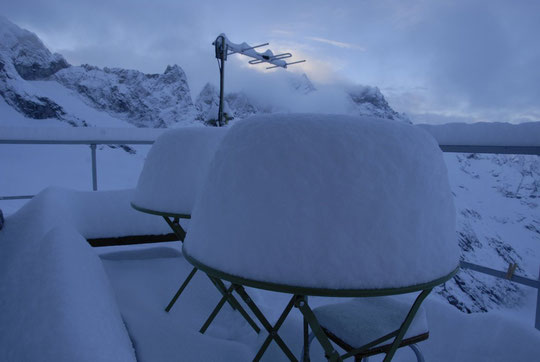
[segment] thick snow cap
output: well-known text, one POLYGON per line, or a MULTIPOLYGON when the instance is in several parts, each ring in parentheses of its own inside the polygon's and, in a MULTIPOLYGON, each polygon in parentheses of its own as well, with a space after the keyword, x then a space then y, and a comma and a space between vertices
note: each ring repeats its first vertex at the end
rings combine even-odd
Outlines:
POLYGON ((458 266, 458 249, 455 230, 455 211, 442 153, 432 136, 416 126, 376 118, 323 115, 258 115, 240 122, 231 128, 218 148, 199 200, 194 209, 189 233, 184 245, 184 254, 208 267, 247 279, 299 287, 331 289, 375 289, 411 286, 432 281, 447 275, 458 266))
POLYGON ((204 181, 208 167, 218 144, 226 132, 226 128, 202 127, 188 127, 169 131, 158 138, 149 152, 142 171, 131 203, 139 208, 160 212, 189 215, 192 211, 195 200, 204 181))

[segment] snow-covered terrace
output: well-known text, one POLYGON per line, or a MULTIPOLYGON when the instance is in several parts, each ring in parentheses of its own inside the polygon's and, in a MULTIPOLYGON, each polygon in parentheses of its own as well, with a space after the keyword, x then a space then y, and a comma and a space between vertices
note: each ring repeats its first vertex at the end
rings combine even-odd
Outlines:
MULTIPOLYGON (((135 212, 129 205, 132 196, 130 191, 85 192, 50 188, 42 192, 19 211, 7 218, 4 230, 0 231, 1 252, 0 275, 1 326, 10 326, 0 334, 0 359, 10 361, 22 360, 126 360, 155 361, 182 360, 250 360, 264 339, 264 332, 257 336, 242 318, 227 306, 204 336, 197 332, 221 296, 200 272, 169 314, 162 310, 180 282, 191 271, 191 265, 183 258, 179 242, 90 248, 84 240, 143 235, 162 235, 168 233, 167 225, 160 218, 135 212)), ((464 314, 439 299, 429 297, 425 303, 431 338, 419 345, 428 361, 532 361, 540 354, 540 334, 533 326, 534 314, 528 324, 502 313, 464 314)), ((472 124, 424 126, 435 138, 444 152, 478 152, 540 155, 540 124, 472 124)), ((117 145, 152 144, 163 131, 141 129, 62 128, 62 130, 5 128, 0 131, 0 144, 74 144, 90 146, 92 185, 97 191, 99 159, 96 154, 96 145, 117 145)), ((289 296, 250 288, 249 293, 269 318, 277 318, 289 296)), ((280 334, 298 356, 302 347, 302 316, 295 311, 287 320, 280 334)), ((286 359, 273 342, 264 359, 269 361, 286 359)), ((506 276, 506 271, 498 271, 469 263, 465 266, 497 276, 506 276)), ((539 281, 513 275, 511 280, 539 289, 539 281)), ((324 352, 315 342, 312 346, 312 360, 324 360, 324 352)), ((411 351, 403 349, 394 358, 398 361, 415 360, 411 351)), ((311 298, 312 306, 328 303, 330 298, 311 298)), ((540 329, 540 306, 536 305, 536 327, 540 329)))

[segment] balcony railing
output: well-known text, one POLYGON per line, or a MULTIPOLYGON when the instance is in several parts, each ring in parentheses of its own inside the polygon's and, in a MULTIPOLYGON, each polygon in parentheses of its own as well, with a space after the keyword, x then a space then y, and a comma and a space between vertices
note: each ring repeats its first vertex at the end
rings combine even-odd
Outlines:
MULTIPOLYGON (((420 125, 434 136, 443 152, 464 153, 534 155, 540 156, 540 145, 539 128, 532 128, 531 124, 518 125, 514 126, 503 124, 460 124, 447 129, 450 125, 433 126, 429 125, 420 125), (497 132, 485 132, 488 127, 500 128, 497 132)), ((91 171, 92 187, 94 191, 98 190, 98 180, 97 145, 151 145, 166 130, 162 129, 136 129, 132 128, 120 129, 92 128, 65 128, 55 129, 54 133, 48 132, 41 128, 2 128, 0 134, 0 144, 55 145, 88 145, 91 153, 91 171)), ((540 269, 538 279, 532 279, 514 274, 515 265, 509 265, 507 272, 468 262, 462 260, 461 267, 537 289, 537 298, 535 324, 536 329, 540 330, 540 269)), ((0 201, 7 200, 30 199, 35 195, 10 195, 0 197, 0 201)))

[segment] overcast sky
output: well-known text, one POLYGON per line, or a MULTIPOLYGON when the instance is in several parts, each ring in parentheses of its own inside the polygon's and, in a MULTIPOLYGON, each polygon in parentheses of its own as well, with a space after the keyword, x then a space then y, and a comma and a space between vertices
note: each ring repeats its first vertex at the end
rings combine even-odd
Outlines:
MULTIPOLYGON (((468 0, 442 1, 427 0, 319 1, 256 1, 189 1, 171 0, 139 1, 99 0, 87 1, 65 0, 32 1, 22 0, 2 0, 2 14, 19 26, 35 32, 52 51, 62 53, 70 63, 76 65, 84 63, 100 66, 132 68, 151 73, 162 73, 168 64, 178 64, 185 70, 194 95, 209 81, 218 83, 218 70, 211 43, 219 33, 225 32, 231 41, 254 44, 268 42, 274 52, 291 51, 295 59, 307 59, 306 63, 290 67, 289 71, 304 72, 319 86, 349 83, 378 86, 395 110, 408 113, 413 121, 435 123, 451 121, 501 121, 520 122, 540 119, 540 1, 468 0)), ((250 75, 256 74, 259 81, 264 67, 247 66, 248 58, 236 55, 227 60, 227 82, 234 89, 251 80, 250 75)), ((267 78, 285 70, 279 69, 262 76, 267 78)))

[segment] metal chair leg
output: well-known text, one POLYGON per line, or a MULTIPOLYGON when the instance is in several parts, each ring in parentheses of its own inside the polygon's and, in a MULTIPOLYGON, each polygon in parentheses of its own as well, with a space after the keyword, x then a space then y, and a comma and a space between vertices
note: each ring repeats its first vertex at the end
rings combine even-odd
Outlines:
POLYGON ((405 319, 400 328, 397 335, 394 340, 390 349, 387 353, 383 361, 383 362, 387 362, 391 361, 395 353, 405 334, 424 299, 428 296, 432 289, 425 289, 418 295, 406 318, 405 319))
POLYGON ((259 361, 262 357, 272 340, 274 340, 289 359, 294 362, 298 361, 294 355, 282 339, 277 332, 294 306, 296 296, 292 297, 276 323, 272 326, 257 306, 252 300, 241 285, 233 284, 238 294, 248 306, 269 334, 253 360, 254 361, 259 361))
POLYGON ((168 218, 170 217, 163 216, 163 217, 169 226, 173 231, 182 243, 183 243, 184 239, 185 239, 186 233, 185 231, 180 224, 178 218, 174 218, 172 221, 168 218))
POLYGON ((309 347, 311 343, 315 337, 315 335, 312 331, 311 333, 309 333, 307 340, 307 345, 306 342, 302 350, 302 353, 300 362, 308 362, 310 361, 309 352, 309 347), (307 354, 306 352, 307 350, 307 354))
POLYGON ((182 284, 165 309, 166 312, 169 312, 175 303, 176 301, 183 291, 187 286, 195 274, 198 269, 194 267, 188 276, 182 284))
POLYGON ((234 288, 231 284, 231 286, 226 292, 220 300, 212 312, 199 331, 199 333, 204 334, 225 303, 231 295, 234 289, 234 288))
POLYGON ((334 348, 330 342, 328 338, 322 329, 319 323, 308 304, 304 296, 298 296, 297 294, 296 298, 295 305, 300 311, 306 319, 313 332, 317 338, 319 342, 324 349, 326 358, 330 361, 341 361, 343 360, 339 353, 334 348))
POLYGON ((225 286, 221 280, 207 275, 223 297, 218 304, 214 310, 211 315, 207 320, 205 324, 209 323, 206 328, 201 328, 200 332, 204 334, 206 330, 211 322, 219 312, 223 306, 226 301, 233 309, 238 311, 248 323, 257 334, 260 333, 260 328, 237 300, 232 293, 234 290, 233 285, 227 290, 225 286), (228 291, 233 288, 230 293, 228 291), (215 312, 215 314, 212 318, 212 316, 215 312))

